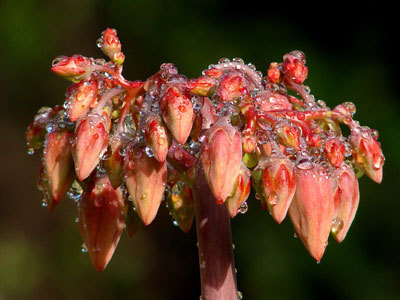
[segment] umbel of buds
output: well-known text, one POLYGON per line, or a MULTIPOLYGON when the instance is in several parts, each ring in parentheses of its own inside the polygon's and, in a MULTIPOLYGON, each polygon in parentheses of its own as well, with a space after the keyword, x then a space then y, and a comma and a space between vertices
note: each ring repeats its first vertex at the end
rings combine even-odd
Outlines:
POLYGON ((326 248, 330 233, 340 243, 347 235, 359 203, 358 177, 365 174, 377 183, 381 182, 384 159, 376 131, 354 121, 355 105, 348 101, 331 109, 321 100, 316 101, 309 88, 303 84, 308 75, 305 56, 301 51, 293 51, 283 56, 283 62, 272 62, 264 75, 251 64, 245 64, 241 58, 223 59, 205 69, 199 78, 189 79, 180 73, 172 63, 162 64, 159 71, 144 81, 128 81, 121 74, 125 56, 121 51, 121 44, 114 29, 106 29, 97 43, 108 59, 94 59, 79 55, 56 57, 51 68, 54 73, 72 82, 67 91, 64 105, 51 108, 41 108, 28 128, 26 135, 30 154, 42 149, 38 186, 44 195, 44 203, 52 212, 66 194, 78 203, 80 229, 84 243, 96 268, 101 272, 111 259, 124 227, 130 237, 140 228, 140 222, 147 226, 155 219, 164 198, 175 224, 188 233, 195 217, 194 200, 201 198, 192 195, 198 190, 198 176, 203 175, 217 204, 223 206, 232 218, 247 210, 249 193, 252 185, 261 205, 279 225, 289 215, 296 234, 314 259, 320 261, 326 248), (349 128, 350 133, 347 137, 342 134, 341 125, 349 128))

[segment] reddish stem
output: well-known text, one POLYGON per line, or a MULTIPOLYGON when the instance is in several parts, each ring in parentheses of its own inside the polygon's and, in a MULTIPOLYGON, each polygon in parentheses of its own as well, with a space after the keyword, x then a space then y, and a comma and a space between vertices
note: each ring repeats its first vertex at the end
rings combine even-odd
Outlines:
POLYGON ((215 199, 210 190, 203 173, 202 168, 198 168, 198 173, 196 177, 196 182, 194 186, 194 199, 198 245, 201 282, 201 300, 234 300, 238 299, 234 262, 230 223, 230 217, 224 205, 217 204, 215 199))

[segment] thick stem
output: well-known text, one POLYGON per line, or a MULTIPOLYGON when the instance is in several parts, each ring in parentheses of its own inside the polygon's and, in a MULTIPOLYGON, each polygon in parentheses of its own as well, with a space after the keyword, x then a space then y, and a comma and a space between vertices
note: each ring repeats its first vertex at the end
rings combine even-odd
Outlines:
POLYGON ((201 281, 201 300, 238 300, 235 270, 230 223, 230 217, 224 205, 217 204, 215 199, 211 192, 201 169, 196 176, 196 183, 194 189, 194 201, 198 242, 199 258, 201 281))

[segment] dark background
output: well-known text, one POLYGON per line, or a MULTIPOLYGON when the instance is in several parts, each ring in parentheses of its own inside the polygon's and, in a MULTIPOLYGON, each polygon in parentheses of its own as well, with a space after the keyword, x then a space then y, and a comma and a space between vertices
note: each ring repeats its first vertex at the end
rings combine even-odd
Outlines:
POLYGON ((298 239, 293 238, 293 229, 288 219, 280 225, 275 224, 270 216, 261 210, 256 199, 249 199, 249 212, 232 220, 232 226, 239 289, 247 299, 400 299, 400 230, 398 189, 400 160, 398 83, 399 51, 395 44, 399 38, 396 11, 382 1, 358 4, 333 1, 312 5, 299 1, 291 3, 286 1, 264 2, 262 6, 251 1, 234 4, 229 1, 172 1, 150 0, 128 1, 98 1, 92 0, 66 1, 3 0, 0 4, 0 166, 0 299, 198 299, 200 291, 195 230, 186 235, 173 225, 163 204, 155 222, 130 239, 124 233, 114 257, 105 271, 100 275, 92 266, 88 255, 81 252, 81 240, 78 226, 74 221, 77 215, 74 203, 65 198, 52 214, 40 206, 42 197, 35 187, 38 171, 39 156, 26 156, 24 131, 40 106, 52 106, 63 103, 67 82, 54 76, 50 70, 51 59, 61 54, 70 55, 78 53, 88 56, 102 56, 95 43, 101 32, 108 26, 118 29, 126 59, 124 74, 130 80, 145 79, 157 71, 162 62, 172 62, 188 77, 198 76, 202 70, 222 57, 241 57, 266 72, 270 61, 280 61, 283 54, 294 49, 305 51, 310 72, 307 82, 316 98, 325 100, 330 108, 344 101, 353 101, 357 107, 356 117, 362 124, 378 129, 386 160, 382 185, 377 185, 365 176, 360 179, 361 200, 356 218, 344 242, 339 246, 332 238, 320 265, 315 263, 298 239))

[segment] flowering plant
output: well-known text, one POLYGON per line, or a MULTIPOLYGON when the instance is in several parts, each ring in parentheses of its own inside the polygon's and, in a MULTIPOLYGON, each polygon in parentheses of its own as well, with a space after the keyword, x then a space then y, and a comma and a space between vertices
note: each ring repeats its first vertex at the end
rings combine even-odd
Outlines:
POLYGON ((283 56, 283 62, 271 63, 265 76, 251 64, 245 64, 241 58, 227 59, 222 57, 216 65, 210 65, 199 78, 189 79, 180 73, 172 63, 162 64, 160 70, 145 81, 128 81, 121 75, 125 58, 115 29, 106 29, 97 43, 109 60, 89 58, 79 55, 57 57, 52 63, 52 72, 73 82, 68 88, 63 106, 41 108, 28 128, 26 135, 30 154, 42 149, 38 186, 44 195, 43 205, 53 211, 63 196, 68 195, 77 201, 81 235, 85 246, 97 270, 101 272, 110 261, 124 228, 132 237, 142 224, 149 225, 154 219, 164 199, 176 224, 187 234, 196 216, 203 299, 234 299, 237 295, 229 219, 247 211, 247 201, 252 185, 263 210, 267 210, 276 222, 280 223, 289 215, 296 233, 311 255, 319 262, 323 256, 330 233, 339 243, 344 239, 354 218, 359 202, 358 177, 365 174, 377 183, 381 182, 384 159, 376 130, 363 126, 353 119, 356 110, 354 103, 346 102, 331 109, 321 100, 316 101, 309 88, 303 84, 308 74, 305 57, 301 51, 293 51, 283 56), (349 128, 349 136, 343 135, 343 125, 349 128))

